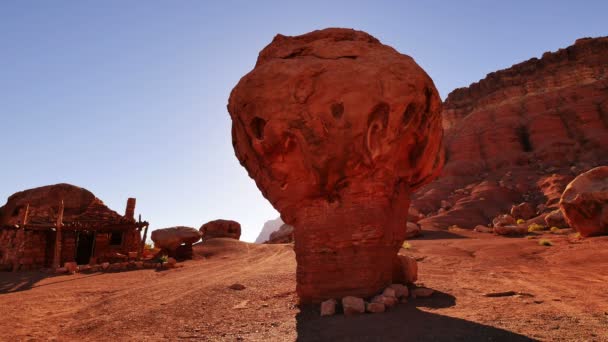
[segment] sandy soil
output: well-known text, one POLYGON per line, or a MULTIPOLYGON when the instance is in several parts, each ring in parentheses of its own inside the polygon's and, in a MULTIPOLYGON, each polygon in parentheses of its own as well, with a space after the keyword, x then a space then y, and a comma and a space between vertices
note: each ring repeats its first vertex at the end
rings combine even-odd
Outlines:
POLYGON ((291 245, 254 245, 231 240, 217 239, 196 247, 198 259, 183 263, 183 267, 166 271, 142 270, 123 272, 50 276, 41 272, 0 273, 0 341, 29 340, 153 341, 157 340, 250 341, 390 341, 459 340, 464 341, 571 340, 608 341, 608 237, 591 238, 578 241, 567 235, 544 234, 555 243, 550 247, 539 246, 536 239, 506 238, 461 230, 428 232, 421 238, 410 241, 411 248, 400 252, 419 258, 420 282, 438 291, 432 298, 414 299, 385 313, 347 318, 341 315, 321 318, 316 306, 298 307, 295 292, 295 259, 291 245), (484 294, 514 291, 512 296, 488 297, 484 294), (228 289, 235 282, 247 287, 240 291, 228 289))

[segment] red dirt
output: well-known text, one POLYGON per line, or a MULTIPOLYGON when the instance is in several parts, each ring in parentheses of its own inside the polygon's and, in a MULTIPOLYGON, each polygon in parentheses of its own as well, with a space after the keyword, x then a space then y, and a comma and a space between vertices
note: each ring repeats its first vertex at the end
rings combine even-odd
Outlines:
POLYGON ((437 291, 431 298, 413 299, 385 313, 346 318, 340 315, 320 318, 317 306, 298 308, 295 290, 295 257, 291 245, 254 245, 230 239, 215 239, 193 247, 198 259, 183 263, 183 267, 165 271, 141 270, 118 273, 105 273, 52 276, 38 272, 0 273, 0 336, 1 341, 18 340, 228 340, 265 341, 302 340, 364 341, 373 340, 608 340, 608 261, 608 236, 576 240, 570 235, 544 234, 555 244, 550 247, 539 246, 537 239, 507 238, 457 229, 448 231, 427 231, 421 238, 409 241, 412 248, 400 251, 419 259, 419 280, 437 291), (510 291, 519 294, 503 297, 488 297, 484 294, 510 291), (240 291, 228 289, 235 282, 247 287, 240 291))

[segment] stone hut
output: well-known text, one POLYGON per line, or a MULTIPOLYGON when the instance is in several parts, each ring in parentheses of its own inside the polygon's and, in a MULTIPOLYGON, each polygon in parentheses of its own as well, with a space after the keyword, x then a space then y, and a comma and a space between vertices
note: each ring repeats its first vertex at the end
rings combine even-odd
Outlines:
POLYGON ((0 270, 23 270, 62 266, 67 262, 75 262, 80 265, 122 261, 139 257, 142 251, 149 223, 134 219, 136 199, 128 198, 125 215, 122 216, 109 208, 88 190, 68 184, 58 184, 31 189, 16 193, 9 197, 6 204, 0 208, 0 270), (140 233, 145 227, 143 238, 140 233))

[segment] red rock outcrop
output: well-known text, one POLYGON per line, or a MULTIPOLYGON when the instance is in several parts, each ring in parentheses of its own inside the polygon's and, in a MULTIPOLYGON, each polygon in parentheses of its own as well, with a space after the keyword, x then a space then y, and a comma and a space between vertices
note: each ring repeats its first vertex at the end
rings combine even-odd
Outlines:
POLYGON ((568 182, 576 175, 595 166, 608 164, 608 50, 608 37, 590 39, 578 39, 574 45, 556 52, 547 52, 540 59, 534 58, 501 71, 488 74, 486 78, 466 88, 458 89, 449 94, 443 106, 446 152, 446 164, 440 177, 414 195, 412 204, 429 217, 418 222, 423 226, 445 228, 453 224, 466 228, 489 224, 497 214, 508 213, 511 206, 524 201, 532 203, 536 208, 536 214, 545 214, 557 208, 560 196, 568 182), (440 210, 442 199, 454 204, 451 208, 440 210))
POLYGON ((608 234, 608 166, 601 166, 584 173, 575 178, 566 188, 562 196, 559 204, 562 212, 566 220, 572 228, 576 229, 582 236, 587 236, 604 234, 608 234))
POLYGON ((230 238, 238 240, 240 239, 241 231, 241 224, 235 221, 219 219, 212 221, 206 223, 201 226, 200 231, 202 235, 203 241, 214 238, 230 238))
POLYGON ((242 78, 231 94, 228 107, 232 120, 233 145, 238 159, 255 181, 262 193, 281 214, 283 220, 294 227, 295 248, 297 263, 297 292, 303 302, 319 302, 326 299, 348 296, 370 296, 391 283, 392 261, 404 239, 410 193, 435 178, 443 163, 440 100, 432 80, 409 56, 403 55, 364 32, 347 29, 327 29, 293 37, 277 35, 270 44, 260 52, 255 68, 242 78))

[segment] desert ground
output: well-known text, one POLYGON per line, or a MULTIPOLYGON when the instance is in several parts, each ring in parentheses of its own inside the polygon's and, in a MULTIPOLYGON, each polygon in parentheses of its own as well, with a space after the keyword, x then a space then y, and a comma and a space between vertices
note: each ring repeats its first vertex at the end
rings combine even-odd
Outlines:
POLYGON ((608 341, 608 236, 578 239, 572 234, 544 234, 533 239, 501 237, 459 229, 445 231, 427 231, 419 238, 409 241, 411 247, 400 251, 419 260, 419 283, 436 290, 430 298, 414 298, 383 313, 346 317, 341 314, 320 318, 318 305, 299 307, 295 290, 295 255, 291 244, 259 245, 221 238, 195 245, 195 259, 180 264, 184 267, 160 271, 148 269, 111 273, 97 273, 53 276, 42 272, 0 272, 0 341, 67 340, 123 341, 176 340, 225 341, 386 341, 391 340, 410 341, 473 340, 494 341, 541 340, 547 341, 566 340, 608 341), (537 240, 542 237, 551 239, 553 246, 540 246, 537 240), (243 290, 229 289, 235 283, 245 285, 243 290))

